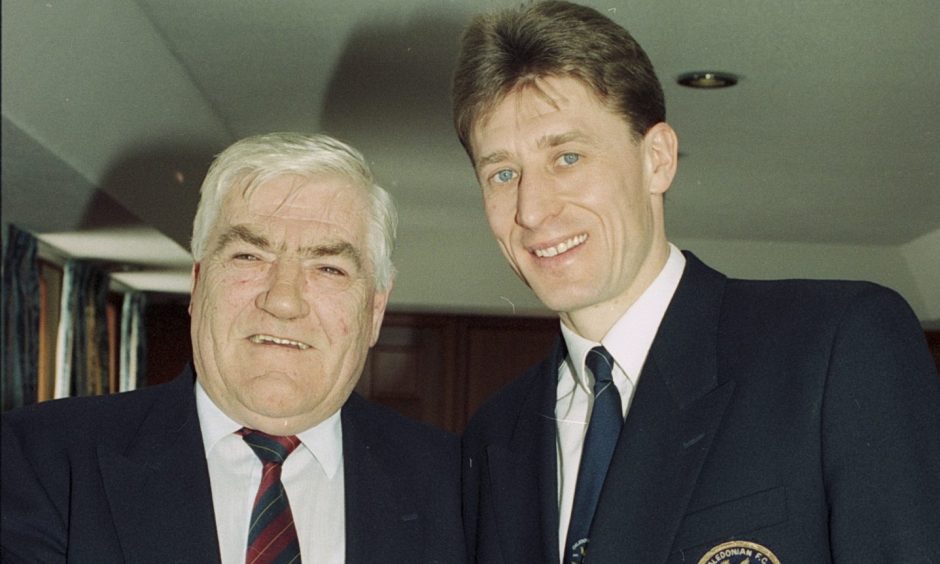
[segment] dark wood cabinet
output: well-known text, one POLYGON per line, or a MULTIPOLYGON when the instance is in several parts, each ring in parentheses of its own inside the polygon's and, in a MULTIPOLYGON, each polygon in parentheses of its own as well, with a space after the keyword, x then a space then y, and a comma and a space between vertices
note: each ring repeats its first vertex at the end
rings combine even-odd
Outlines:
POLYGON ((371 352, 357 390, 371 400, 391 407, 408 416, 454 432, 461 432, 470 416, 486 398, 540 359, 547 353, 558 332, 558 320, 553 318, 515 317, 510 318, 463 315, 430 315, 391 313, 386 315, 379 340, 371 352))
POLYGON ((455 393, 457 386, 454 368, 455 348, 453 327, 444 319, 405 315, 387 315, 378 341, 371 351, 357 388, 358 392, 369 399, 390 407, 409 417, 447 429, 453 429, 453 415, 456 408, 455 393))

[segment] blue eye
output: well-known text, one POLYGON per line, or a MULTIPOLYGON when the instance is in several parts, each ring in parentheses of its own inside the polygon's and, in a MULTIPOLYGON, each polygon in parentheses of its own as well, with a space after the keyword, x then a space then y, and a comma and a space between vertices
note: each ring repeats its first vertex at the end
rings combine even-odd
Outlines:
POLYGON ((563 164, 569 166, 574 164, 580 160, 580 155, 573 153, 566 153, 561 156, 561 160, 563 164))
POLYGON ((504 169, 497 172, 494 176, 496 183, 507 183, 511 181, 515 177, 515 173, 511 170, 507 169, 504 169))

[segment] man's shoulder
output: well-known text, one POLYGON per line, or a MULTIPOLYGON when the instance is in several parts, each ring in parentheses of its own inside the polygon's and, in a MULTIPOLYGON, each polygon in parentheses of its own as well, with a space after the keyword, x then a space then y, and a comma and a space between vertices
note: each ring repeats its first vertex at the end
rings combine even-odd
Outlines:
POLYGON ((402 480, 398 487, 415 489, 416 493, 425 487, 438 487, 446 483, 455 488, 459 474, 459 442, 456 436, 445 431, 408 418, 388 408, 365 399, 354 393, 342 408, 343 453, 347 469, 357 473, 379 473, 396 480, 402 480))
POLYGON ((466 444, 478 438, 487 442, 497 440, 501 437, 506 440, 510 437, 518 419, 523 414, 538 411, 542 406, 542 401, 548 393, 554 398, 558 364, 560 360, 559 352, 556 347, 541 361, 510 381, 504 386, 488 397, 472 416, 463 435, 463 439, 466 444))
MULTIPOLYGON (((702 263, 694 254, 686 251, 687 265, 680 288, 685 308, 702 308, 707 300, 714 300, 724 335, 737 335, 744 339, 756 337, 766 338, 768 332, 794 336, 806 331, 814 335, 836 331, 840 325, 869 324, 885 318, 896 320, 900 326, 909 327, 916 318, 908 302, 896 291, 872 282, 855 280, 793 278, 789 279, 749 279, 728 277, 702 263)), ((694 322, 694 318, 688 318, 685 323, 694 322)))
POLYGON ((796 279, 776 280, 759 280, 729 279, 723 299, 723 308, 748 310, 753 314, 774 315, 777 319, 798 318, 807 321, 826 319, 839 319, 846 315, 886 309, 906 313, 911 312, 908 303, 894 290, 871 282, 861 281, 796 279))
POLYGON ((547 357, 537 364, 530 367, 526 371, 514 378, 484 401, 478 412, 483 417, 492 417, 494 413, 503 413, 508 409, 515 409, 531 399, 531 395, 541 382, 546 380, 546 372, 557 374, 557 366, 552 366, 551 358, 547 357))
POLYGON ((686 270, 683 276, 685 282, 695 289, 714 280, 723 280, 722 295, 723 299, 754 301, 770 300, 769 304, 774 305, 781 301, 787 301, 790 307, 799 307, 803 302, 794 302, 795 299, 808 300, 814 307, 818 304, 830 304, 837 306, 858 298, 877 297, 890 299, 897 297, 897 293, 890 289, 871 282, 859 280, 817 279, 801 278, 765 279, 733 278, 715 270, 703 262, 694 253, 683 251, 686 258, 686 270))
POLYGON ((51 441, 58 440, 76 441, 83 437, 100 438, 101 429, 111 431, 129 427, 147 411, 149 406, 163 397, 177 393, 180 382, 174 382, 157 385, 126 392, 93 396, 72 397, 46 401, 5 412, 2 417, 3 425, 18 435, 51 441))
POLYGON ((756 279, 728 278, 728 285, 732 291, 763 296, 778 295, 784 297, 790 296, 811 297, 826 300, 838 300, 849 299, 870 294, 884 294, 896 293, 892 290, 873 282, 858 280, 819 279, 792 278, 788 279, 756 279))
POLYGON ((378 404, 353 393, 342 408, 343 435, 349 432, 367 434, 376 440, 397 442, 411 447, 435 450, 440 449, 448 449, 456 444, 456 435, 425 423, 407 417, 386 406, 378 404))
POLYGON ((686 251, 687 266, 686 271, 687 283, 696 288, 707 280, 724 279, 722 294, 723 305, 727 307, 747 303, 749 307, 775 308, 784 303, 789 311, 804 309, 818 310, 821 306, 824 310, 841 308, 856 301, 874 300, 905 303, 903 299, 895 291, 872 282, 858 280, 793 278, 779 279, 753 279, 728 277, 706 265, 692 253, 686 251))

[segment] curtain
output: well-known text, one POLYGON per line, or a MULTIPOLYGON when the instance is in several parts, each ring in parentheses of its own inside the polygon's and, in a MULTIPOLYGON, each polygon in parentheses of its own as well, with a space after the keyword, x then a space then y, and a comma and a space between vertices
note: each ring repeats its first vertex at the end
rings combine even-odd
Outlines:
POLYGON ((7 235, 3 262, 3 322, 2 329, 3 337, 2 409, 5 410, 37 402, 40 291, 39 286, 39 273, 37 259, 37 241, 32 235, 10 224, 7 235))
POLYGON ((142 292, 129 292, 124 295, 122 306, 120 348, 120 368, 119 391, 129 391, 145 385, 146 349, 146 335, 144 321, 144 315, 146 304, 146 295, 142 292))
POLYGON ((91 262, 79 260, 68 260, 65 266, 63 282, 61 312, 57 344, 55 397, 94 395, 108 393, 108 344, 106 311, 109 282, 108 274, 91 262))

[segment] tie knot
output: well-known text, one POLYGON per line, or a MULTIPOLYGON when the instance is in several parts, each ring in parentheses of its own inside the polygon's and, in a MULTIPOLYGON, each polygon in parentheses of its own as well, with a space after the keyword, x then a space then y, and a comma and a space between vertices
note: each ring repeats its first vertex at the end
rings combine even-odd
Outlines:
POLYGON ((595 388, 600 384, 606 385, 612 381, 613 358, 604 346, 598 346, 591 349, 588 353, 586 359, 586 365, 591 371, 595 379, 595 388))
POLYGON ((270 463, 282 464, 287 457, 301 442, 299 438, 293 435, 289 436, 276 436, 267 434, 263 432, 247 428, 242 428, 239 432, 242 436, 243 440, 250 446, 258 458, 265 464, 270 463))

